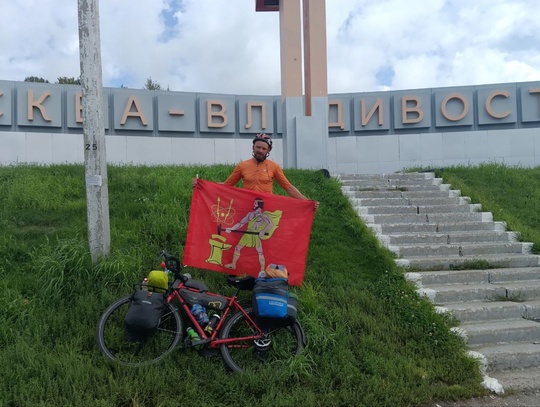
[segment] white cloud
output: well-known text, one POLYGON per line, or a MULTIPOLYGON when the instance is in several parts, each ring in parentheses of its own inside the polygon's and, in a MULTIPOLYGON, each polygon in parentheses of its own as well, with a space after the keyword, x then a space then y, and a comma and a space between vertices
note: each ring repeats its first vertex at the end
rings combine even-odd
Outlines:
MULTIPOLYGON (((330 93, 338 93, 527 81, 540 81, 540 21, 537 17, 537 2, 533 0, 378 0, 326 0, 327 18, 328 81, 330 93)), ((172 90, 240 94, 280 94, 279 13, 255 13, 255 0, 103 0, 99 2, 104 86, 143 87, 148 77, 172 90)), ((77 2, 70 0, 2 0, 2 13, 4 24, 0 26, 0 80, 22 81, 26 76, 39 76, 54 82, 59 76, 77 77, 79 73, 77 2)))

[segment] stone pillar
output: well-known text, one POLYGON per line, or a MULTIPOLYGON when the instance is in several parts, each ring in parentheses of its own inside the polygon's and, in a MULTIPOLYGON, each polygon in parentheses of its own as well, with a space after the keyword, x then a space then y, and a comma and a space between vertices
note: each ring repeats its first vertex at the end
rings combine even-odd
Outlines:
POLYGON ((326 23, 325 0, 303 0, 304 66, 305 106, 305 116, 297 118, 296 123, 297 168, 328 168, 328 105, 326 23))
POLYGON ((302 21, 300 0, 281 1, 279 6, 280 20, 281 65, 283 128, 283 160, 285 168, 294 168, 315 169, 328 167, 327 149, 328 135, 328 113, 325 0, 303 0, 304 36, 304 59, 302 55, 302 21), (304 98, 302 80, 303 78, 306 92, 304 98), (304 79, 302 73, 302 61, 304 61, 304 79))
POLYGON ((110 253, 110 231, 107 169, 105 139, 105 129, 100 40, 98 0, 78 0, 78 6, 80 62, 82 89, 83 121, 85 171, 87 206, 88 236, 91 256, 94 263, 110 253))
POLYGON ((279 11, 280 29, 281 75, 282 116, 283 146, 283 159, 284 167, 289 168, 297 168, 296 129, 296 117, 303 116, 302 59, 302 50, 301 11, 300 0, 289 0, 280 2, 279 11))

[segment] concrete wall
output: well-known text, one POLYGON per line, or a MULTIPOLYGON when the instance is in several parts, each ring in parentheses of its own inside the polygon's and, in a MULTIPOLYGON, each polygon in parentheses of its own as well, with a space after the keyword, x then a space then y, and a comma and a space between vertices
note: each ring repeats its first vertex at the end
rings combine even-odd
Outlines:
MULTIPOLYGON (((527 129, 495 130, 468 132, 434 133, 354 137, 330 137, 328 143, 328 169, 332 174, 343 173, 389 173, 412 167, 427 167, 436 168, 455 165, 475 165, 488 162, 499 162, 514 166, 534 167, 540 165, 540 128, 527 129)), ((119 165, 126 164, 145 165, 234 164, 251 156, 251 142, 245 139, 200 139, 133 136, 116 136, 106 136, 107 162, 119 165)), ((84 163, 83 136, 79 134, 67 134, 20 132, 1 132, 0 164, 28 163, 51 164, 72 163, 84 163)), ((283 144, 281 139, 276 139, 270 158, 283 165, 283 144)))
MULTIPOLYGON (((251 139, 219 139, 209 138, 203 139, 133 136, 106 136, 106 148, 107 162, 119 165, 184 165, 199 164, 208 165, 220 163, 225 164, 235 164, 240 161, 251 157, 251 139)), ((49 164, 84 163, 84 143, 82 134, 70 134, 19 132, 0 132, 0 138, 2 145, 0 152, 0 164, 5 165, 21 163, 49 164)), ((282 140, 275 139, 270 158, 283 165, 282 140)))
POLYGON ((334 173, 356 173, 365 174, 393 172, 412 167, 425 167, 436 168, 459 165, 475 165, 493 162, 504 163, 511 166, 535 167, 540 165, 540 128, 529 129, 495 130, 464 132, 409 134, 389 136, 347 137, 329 139, 329 172, 334 173))
MULTIPOLYGON (((283 110, 288 105, 278 96, 211 95, 194 93, 105 88, 105 129, 107 162, 115 164, 155 165, 234 164, 251 156, 251 140, 256 133, 264 132, 273 136, 275 145, 270 157, 287 168, 326 168, 332 173, 388 173, 412 167, 437 167, 495 162, 527 167, 540 165, 540 82, 331 95, 314 105, 318 109, 314 116, 306 117, 297 112, 285 123, 283 110), (292 127, 290 132, 284 132, 284 126, 292 127)), ((85 147, 83 139, 80 90, 79 86, 0 81, 0 165, 23 163, 53 164, 66 163, 83 163, 85 147)), ((300 107, 304 101, 300 97, 294 100, 300 107)))

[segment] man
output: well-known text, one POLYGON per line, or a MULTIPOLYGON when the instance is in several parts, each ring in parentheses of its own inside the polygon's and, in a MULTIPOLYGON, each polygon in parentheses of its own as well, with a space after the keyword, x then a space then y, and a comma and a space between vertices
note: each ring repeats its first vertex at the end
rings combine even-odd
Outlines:
MULTIPOLYGON (((236 185, 241 179, 243 182, 243 188, 255 191, 273 193, 273 182, 275 178, 278 183, 291 197, 299 199, 308 200, 300 191, 289 182, 279 164, 267 158, 272 148, 272 140, 270 136, 265 134, 257 134, 253 140, 252 154, 252 158, 241 162, 236 166, 231 174, 223 184, 231 186, 236 185)), ((315 202, 315 209, 319 207, 319 202, 315 202)), ((196 184, 196 178, 193 183, 196 184)))
MULTIPOLYGON (((253 140, 252 154, 252 158, 239 163, 224 183, 227 185, 233 186, 241 180, 243 181, 243 188, 255 191, 273 193, 273 180, 275 179, 282 188, 293 198, 308 200, 300 191, 289 182, 279 164, 267 158, 272 148, 272 141, 271 137, 265 134, 257 134, 253 140)), ((318 206, 318 202, 316 202, 316 207, 318 206)))

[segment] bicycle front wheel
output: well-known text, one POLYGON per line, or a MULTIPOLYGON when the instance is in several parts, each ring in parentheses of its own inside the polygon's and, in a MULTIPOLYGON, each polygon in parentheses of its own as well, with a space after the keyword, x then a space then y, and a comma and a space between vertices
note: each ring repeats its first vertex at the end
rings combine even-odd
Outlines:
POLYGON ((153 335, 143 340, 135 341, 126 333, 125 322, 126 314, 131 303, 131 296, 125 296, 109 306, 101 316, 96 329, 97 344, 101 352, 109 359, 123 365, 135 366, 156 363, 173 350, 180 342, 182 338, 182 321, 177 307, 169 302, 162 315, 157 330, 153 335))
MULTIPOLYGON (((303 338, 303 332, 298 322, 290 326, 267 330, 263 338, 252 340, 240 340, 227 344, 221 345, 222 356, 225 362, 230 369, 235 372, 252 371, 256 371, 266 364, 283 363, 290 360, 294 355, 301 353, 304 347, 303 338)), ((242 312, 236 312, 225 324, 221 333, 221 338, 225 339, 230 338, 242 338, 256 335, 257 331, 253 325, 244 315, 242 312)), ((253 317, 253 308, 248 306, 245 310, 247 314, 253 317)))

